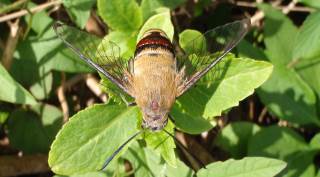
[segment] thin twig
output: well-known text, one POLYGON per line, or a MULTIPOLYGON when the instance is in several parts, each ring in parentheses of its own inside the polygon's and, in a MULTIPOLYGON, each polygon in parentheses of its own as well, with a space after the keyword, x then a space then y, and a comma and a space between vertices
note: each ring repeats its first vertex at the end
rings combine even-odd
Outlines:
POLYGON ((68 121, 69 117, 69 110, 65 95, 64 93, 65 91, 66 90, 70 88, 77 83, 82 80, 85 79, 85 76, 81 74, 79 75, 77 75, 67 81, 65 81, 65 76, 66 75, 62 74, 62 79, 61 84, 57 89, 57 94, 61 107, 63 114, 63 120, 65 124, 68 121))
POLYGON ((5 47, 3 52, 2 59, 3 66, 8 70, 11 67, 13 55, 17 45, 19 39, 19 35, 22 31, 22 29, 19 24, 19 19, 15 20, 17 21, 12 22, 8 22, 8 24, 10 28, 10 33, 7 39, 5 47))
MULTIPOLYGON (((55 6, 60 4, 63 2, 60 0, 56 0, 54 1, 50 1, 43 4, 42 4, 30 9, 31 14, 32 13, 36 13, 46 9, 52 6, 55 6)), ((13 19, 18 18, 25 15, 29 13, 27 10, 23 9, 24 10, 20 10, 20 11, 5 15, 1 17, 0 18, 0 23, 3 22, 13 19)))
POLYGON ((100 98, 101 101, 105 102, 107 101, 107 97, 105 93, 101 90, 99 82, 95 77, 90 74, 89 73, 86 77, 86 83, 89 88, 96 96, 100 98))
POLYGON ((263 122, 263 120, 265 116, 267 113, 267 109, 268 108, 264 107, 261 112, 259 116, 258 117, 258 121, 259 123, 263 122))

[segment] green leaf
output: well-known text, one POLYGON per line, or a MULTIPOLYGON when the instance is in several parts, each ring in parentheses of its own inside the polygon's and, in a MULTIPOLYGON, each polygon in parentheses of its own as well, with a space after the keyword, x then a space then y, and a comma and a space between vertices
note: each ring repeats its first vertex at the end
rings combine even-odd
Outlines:
POLYGON ((318 133, 311 139, 310 144, 311 148, 318 149, 319 151, 320 147, 320 133, 318 133))
POLYGON ((209 121, 205 119, 200 115, 192 114, 194 113, 190 110, 187 110, 183 109, 179 103, 180 102, 176 102, 176 103, 173 107, 170 113, 171 116, 173 117, 175 125, 178 129, 184 132, 191 134, 199 134, 203 132, 207 131, 214 127, 209 121))
POLYGON ((320 89, 317 88, 320 88, 320 77, 313 77, 320 75, 320 57, 318 57, 316 58, 308 59, 299 61, 294 68, 300 74, 303 79, 313 90, 318 96, 320 99, 320 89))
POLYGON ((17 110, 11 113, 8 124, 8 135, 10 140, 10 144, 14 147, 21 150, 25 153, 47 153, 49 149, 50 145, 59 129, 61 128, 62 124, 62 114, 60 110, 53 106, 49 105, 37 105, 34 112, 22 110, 17 110))
POLYGON ((257 61, 245 58, 236 58, 232 55, 228 55, 209 73, 198 83, 196 87, 191 89, 178 100, 184 110, 189 110, 197 115, 201 115, 206 118, 210 118, 221 115, 222 111, 238 105, 239 102, 254 92, 254 89, 258 87, 267 80, 272 71, 273 67, 271 64, 263 61, 257 61), (194 104, 189 104, 191 99, 194 104))
POLYGON ((274 176, 280 172, 281 170, 285 168, 286 164, 285 162, 279 160, 267 158, 257 157, 248 157, 241 160, 228 160, 224 162, 220 162, 212 163, 206 166, 206 169, 202 169, 198 171, 197 176, 200 177, 210 177, 213 175, 216 177, 235 177, 233 176, 242 177, 269 177, 274 176))
MULTIPOLYGON (((167 133, 163 131, 157 132, 151 132, 147 131, 145 134, 145 140, 147 144, 148 147, 155 150, 161 154, 161 155, 170 166, 176 167, 176 158, 174 149, 176 148, 175 143, 172 137, 170 137, 167 133)), ((174 124, 170 121, 169 121, 165 128, 166 130, 172 134, 174 134, 174 124)))
MULTIPOLYGON (((100 169, 107 158, 122 144, 131 136, 138 131, 136 127, 139 116, 141 116, 137 107, 125 108, 127 107, 116 105, 94 105, 74 115, 58 134, 53 144, 49 153, 49 165, 54 172, 58 174, 67 175, 78 174, 93 171, 100 169)), ((123 153, 126 150, 122 150, 123 153)))
POLYGON ((31 86, 30 90, 33 95, 38 99, 40 100, 43 99, 48 98, 52 88, 52 84, 53 80, 52 72, 48 72, 48 73, 44 75, 40 78, 39 79, 36 83, 31 86))
POLYGON ((261 87, 258 91, 258 94, 261 100, 267 107, 270 112, 278 117, 278 118, 301 124, 306 124, 315 123, 320 126, 320 122, 317 116, 315 107, 316 99, 315 95, 312 90, 300 77, 295 71, 286 68, 279 65, 280 66, 275 67, 272 75, 270 79, 264 84, 261 87))
POLYGON ((176 176, 183 177, 192 177, 194 172, 182 162, 178 159, 177 160, 177 167, 173 167, 169 165, 166 164, 161 158, 160 154, 153 150, 149 148, 146 148, 140 145, 136 142, 135 141, 130 147, 124 156, 124 158, 128 159, 133 166, 133 168, 135 176, 152 177, 157 176, 178 177, 176 176))
POLYGON ((129 0, 116 1, 112 0, 98 0, 97 4, 99 13, 105 23, 107 23, 109 27, 113 28, 111 29, 127 32, 132 32, 137 31, 142 24, 142 15, 141 10, 136 2, 137 1, 129 0))
POLYGON ((318 0, 298 0, 298 2, 305 4, 305 5, 319 9, 320 9, 320 4, 318 0))
POLYGON ((242 57, 246 57, 253 58, 259 60, 266 60, 267 58, 263 50, 255 46, 253 46, 253 44, 248 41, 243 39, 237 46, 237 51, 239 52, 239 56, 242 57))
POLYGON ((294 43, 293 58, 298 60, 302 58, 312 58, 318 56, 320 56, 320 26, 319 22, 320 16, 320 12, 317 12, 310 14, 304 22, 300 29, 296 39, 294 43))
POLYGON ((90 16, 90 12, 92 7, 95 2, 95 0, 63 0, 63 5, 67 8, 65 8, 67 11, 72 20, 81 28, 84 28, 90 16))
POLYGON ((160 29, 165 32, 168 37, 171 41, 173 40, 174 30, 173 23, 172 25, 170 13, 169 9, 163 9, 163 12, 160 13, 153 16, 148 19, 142 27, 137 38, 139 41, 144 33, 145 32, 150 29, 160 29))
POLYGON ((176 168, 171 166, 168 166, 167 169, 166 176, 169 177, 178 177, 176 176, 183 177, 193 177, 194 175, 194 171, 187 166, 181 161, 178 158, 177 161, 177 166, 176 168))
MULTIPOLYGON (((49 17, 45 11, 42 11, 32 14, 32 16, 29 14, 28 13, 25 17, 25 20, 28 24, 34 31, 40 35, 46 30, 51 27, 50 23, 51 24, 53 20, 49 17)), ((37 5, 31 2, 28 2, 28 8, 31 8, 36 6, 37 5)))
POLYGON ((224 127, 215 140, 215 144, 227 152, 229 152, 232 157, 238 159, 244 157, 247 153, 248 144, 251 137, 255 134, 261 129, 258 125, 248 122, 235 122, 230 124, 229 124, 225 127, 224 127))
POLYGON ((151 177, 158 176, 164 176, 165 168, 166 170, 166 165, 161 158, 160 154, 148 148, 142 146, 138 144, 140 143, 134 142, 129 148, 125 155, 124 153, 124 158, 129 160, 133 167, 134 172, 135 176, 151 177))
POLYGON ((289 18, 284 15, 281 11, 277 10, 270 5, 264 4, 257 6, 263 10, 266 15, 265 20, 264 34, 265 38, 266 51, 270 59, 274 65, 287 65, 293 59, 292 57, 294 42, 292 42, 295 38, 297 34, 298 30, 296 26, 292 22, 289 18))
POLYGON ((0 63, 0 82, 2 83, 0 87, 0 100, 13 103, 22 104, 37 104, 36 100, 33 97, 33 96, 18 83, 14 80, 2 65, 0 63))
POLYGON ((281 174, 286 177, 301 176, 307 177, 308 176, 315 176, 313 175, 308 175, 314 173, 313 159, 316 153, 311 149, 309 147, 301 136, 291 129, 290 128, 274 126, 270 126, 261 130, 251 138, 248 150, 248 155, 253 156, 263 156, 282 159, 288 163, 286 170, 281 174))
POLYGON ((179 34, 179 43, 181 47, 185 52, 189 54, 194 53, 200 53, 204 51, 207 51, 206 46, 206 40, 202 33, 196 30, 192 30, 189 29, 185 30, 179 34))
POLYGON ((151 16, 156 14, 156 9, 163 7, 167 7, 171 9, 173 9, 185 2, 187 0, 169 0, 171 1, 163 0, 142 0, 141 3, 141 7, 143 18, 143 22, 151 16))

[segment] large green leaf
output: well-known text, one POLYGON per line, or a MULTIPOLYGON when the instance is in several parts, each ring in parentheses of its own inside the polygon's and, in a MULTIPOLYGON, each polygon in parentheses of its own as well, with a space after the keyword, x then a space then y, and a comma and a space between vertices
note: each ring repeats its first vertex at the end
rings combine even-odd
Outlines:
POLYGON ((286 127, 270 126, 272 127, 265 128, 261 130, 251 138, 248 150, 248 155, 253 156, 263 156, 281 159, 287 162, 288 166, 287 165, 286 171, 283 172, 283 176, 288 177, 301 176, 306 177, 310 176, 314 176, 315 170, 314 171, 313 159, 316 153, 312 148, 311 150, 302 137, 291 129, 286 127))
POLYGON ((49 72, 39 78, 39 80, 30 87, 30 90, 33 95, 38 99, 40 100, 43 99, 48 98, 52 88, 52 84, 53 80, 52 72, 49 72))
POLYGON ((120 1, 110 0, 98 0, 97 4, 99 13, 102 18, 112 29, 117 30, 128 32, 133 32, 139 29, 139 28, 142 24, 142 15, 141 10, 136 1, 132 0, 124 0, 120 1))
MULTIPOLYGON (((176 167, 176 158, 174 149, 176 148, 175 143, 172 137, 170 137, 167 133, 163 131, 157 132, 151 132, 147 131, 145 134, 145 140, 146 142, 148 147, 154 149, 157 153, 158 151, 168 164, 174 167, 176 167)), ((174 134, 174 125, 170 120, 164 129, 172 134, 174 134)))
POLYGON ((235 160, 231 159, 224 162, 218 162, 210 164, 206 166, 206 169, 202 169, 198 171, 197 176, 200 177, 210 177, 212 176, 219 177, 270 177, 274 176, 280 172, 281 170, 285 168, 286 164, 285 162, 279 160, 267 158, 257 157, 248 157, 241 160, 235 160))
POLYGON ((90 12, 92 7, 95 2, 95 0, 63 0, 63 5, 67 8, 65 8, 67 11, 72 20, 81 28, 84 28, 90 16, 90 12))
POLYGON ((22 110, 17 110, 12 113, 9 118, 8 127, 8 135, 10 140, 10 144, 17 149, 21 150, 25 153, 47 153, 49 149, 50 145, 59 129, 61 128, 62 124, 62 112, 54 106, 48 105, 38 105, 33 108, 34 112, 22 110))
POLYGON ((311 88, 307 85, 295 71, 286 68, 279 65, 280 66, 275 67, 273 73, 271 77, 258 91, 259 96, 262 101, 267 107, 270 112, 278 117, 278 118, 301 124, 315 123, 320 126, 320 120, 317 118, 315 105, 316 101, 315 95, 311 88))
POLYGON ((202 34, 202 33, 196 30, 192 30, 188 29, 186 30, 185 30, 179 34, 179 43, 182 49, 184 49, 185 52, 189 54, 196 53, 200 53, 204 51, 206 51, 206 44, 205 40, 206 40, 202 34))
POLYGON ((38 103, 36 101, 30 93, 26 90, 18 83, 14 80, 2 65, 0 63, 0 82, 2 83, 0 87, 0 100, 13 103, 22 104, 34 104, 38 103))
POLYGON ((173 23, 172 25, 170 13, 169 9, 164 8, 163 11, 157 14, 152 16, 145 22, 140 31, 137 39, 140 40, 142 36, 147 30, 157 28, 155 29, 160 29, 165 32, 168 37, 171 41, 173 40, 174 30, 173 23))
POLYGON ((248 144, 250 140, 250 138, 260 130, 259 126, 255 124, 247 122, 234 122, 224 127, 215 140, 215 144, 227 152, 230 153, 231 157, 238 159, 243 157, 246 156, 247 152, 248 144))
POLYGON ((312 58, 318 56, 320 56, 320 25, 319 21, 320 17, 320 12, 316 12, 311 14, 310 14, 306 20, 304 22, 300 29, 294 44, 293 57, 294 59, 298 60, 302 58, 312 58))
POLYGON ((254 92, 254 89, 258 87, 267 80, 272 71, 273 67, 271 64, 263 61, 257 61, 245 58, 236 58, 232 55, 227 55, 225 59, 216 66, 212 70, 207 76, 200 81, 195 88, 192 88, 178 100, 181 104, 181 106, 184 110, 188 110, 194 114, 192 115, 201 115, 206 118, 210 118, 221 115, 222 111, 238 105, 239 102, 254 92))
POLYGON ((138 131, 136 127, 139 116, 141 116, 137 107, 127 108, 123 106, 113 105, 94 105, 74 115, 58 134, 54 142, 51 147, 51 151, 49 153, 49 164, 52 170, 57 174, 70 175, 78 173, 83 173, 91 171, 95 171, 101 168, 105 160, 124 142, 131 136, 138 131))
POLYGON ((265 20, 264 34, 265 36, 264 40, 266 47, 266 51, 270 57, 269 58, 273 64, 277 65, 279 64, 283 65, 287 65, 293 59, 292 55, 294 44, 293 42, 297 34, 298 30, 297 28, 288 17, 285 16, 281 11, 277 10, 271 6, 266 4, 262 4, 257 6, 264 11, 266 15, 265 20))

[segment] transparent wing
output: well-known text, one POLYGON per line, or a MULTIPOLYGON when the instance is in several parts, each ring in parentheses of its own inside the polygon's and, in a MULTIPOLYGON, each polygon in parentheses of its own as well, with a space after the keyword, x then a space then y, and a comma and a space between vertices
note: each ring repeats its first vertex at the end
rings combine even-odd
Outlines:
POLYGON ((184 68, 186 77, 184 82, 180 87, 178 97, 184 93, 191 87, 203 76, 212 68, 229 52, 234 48, 245 35, 248 31, 250 27, 250 19, 243 19, 245 20, 236 21, 216 28, 199 35, 188 42, 183 46, 181 46, 184 51, 184 55, 178 57, 178 62, 179 68, 184 68))
POLYGON ((103 40, 98 37, 85 32, 73 27, 64 24, 60 22, 56 22, 53 26, 53 28, 56 33, 63 42, 84 61, 101 73, 125 92, 129 95, 128 86, 124 76, 124 72, 127 68, 127 60, 120 57, 120 49, 114 42, 108 41, 103 40))

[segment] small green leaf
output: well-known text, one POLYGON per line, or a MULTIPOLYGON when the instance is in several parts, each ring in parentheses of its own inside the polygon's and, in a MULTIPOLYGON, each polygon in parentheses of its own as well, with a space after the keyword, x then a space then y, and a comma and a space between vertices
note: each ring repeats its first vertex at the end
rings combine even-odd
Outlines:
POLYGON ((294 44, 294 40, 298 32, 297 28, 288 17, 285 16, 281 11, 277 10, 270 5, 264 4, 260 4, 258 7, 264 11, 266 15, 264 33, 265 39, 264 41, 267 49, 266 50, 270 59, 274 65, 287 65, 293 59, 292 56, 294 44))
MULTIPOLYGON (((162 131, 158 132, 146 132, 145 135, 145 140, 147 144, 148 147, 153 149, 160 153, 161 155, 170 166, 176 167, 176 158, 174 149, 176 148, 175 143, 172 137, 169 136, 166 132, 162 131)), ((174 125, 170 120, 164 129, 172 134, 174 134, 174 125)))
POLYGON ((213 175, 216 177, 235 177, 233 176, 242 177, 271 177, 277 175, 280 171, 284 169, 286 165, 286 163, 282 161, 274 159, 259 157, 248 157, 241 160, 235 160, 231 159, 224 162, 220 162, 212 163, 206 166, 206 169, 202 169, 198 171, 197 176, 200 177, 210 177, 213 175))
POLYGON ((72 20, 81 28, 84 28, 90 16, 90 12, 92 7, 95 2, 95 0, 63 0, 63 5, 67 8, 65 8, 67 11, 72 20))
POLYGON ((181 47, 185 52, 189 54, 196 53, 200 53, 204 51, 207 51, 206 42, 206 40, 202 33, 196 30, 192 30, 189 29, 185 30, 179 34, 179 43, 181 47))
MULTIPOLYGON (((100 169, 107 158, 124 142, 137 131, 136 126, 140 113, 137 107, 125 108, 127 107, 116 105, 94 105, 74 115, 58 134, 53 144, 49 153, 49 159, 48 161, 51 168, 55 173, 65 175, 78 174, 93 171, 100 169)), ((125 149, 129 146, 127 145, 125 149)))
POLYGON ((172 25, 170 13, 169 9, 163 9, 163 12, 162 12, 151 17, 147 20, 141 29, 138 35, 138 41, 139 41, 144 33, 145 32, 150 29, 160 29, 165 32, 168 37, 171 41, 173 40, 174 30, 173 23, 172 25))
POLYGON ((99 13, 105 23, 107 23, 112 29, 127 32, 132 32, 137 31, 142 24, 142 15, 141 10, 138 5, 136 1, 132 0, 124 0, 120 1, 108 0, 98 0, 98 5, 97 3, 99 13))
POLYGON ((280 66, 275 67, 272 75, 270 79, 264 84, 261 87, 258 91, 258 94, 263 103, 265 104, 270 112, 278 117, 278 118, 301 124, 306 124, 315 123, 320 126, 320 122, 317 117, 315 108, 316 98, 314 93, 310 87, 305 83, 295 71, 286 68, 279 65, 280 66))
POLYGON ((12 113, 9 118, 8 127, 8 135, 10 140, 10 144, 14 147, 21 150, 25 153, 47 153, 49 149, 50 145, 59 129, 61 128, 62 124, 62 114, 60 110, 53 106, 49 105, 37 105, 35 108, 34 106, 35 112, 21 110, 17 110, 12 113))
POLYGON ((0 83, 2 83, 0 87, 0 100, 13 103, 22 104, 37 104, 36 100, 33 97, 33 96, 18 83, 14 80, 2 65, 0 63, 0 83))
POLYGON ((310 144, 310 146, 315 149, 318 149, 319 151, 320 147, 320 133, 318 133, 311 139, 310 144))
POLYGON ((248 144, 251 137, 255 134, 261 129, 258 125, 248 122, 235 122, 230 124, 229 124, 225 127, 222 130, 218 135, 215 141, 215 145, 216 144, 221 148, 226 151, 230 153, 232 157, 238 159, 244 157, 247 153, 248 144))
POLYGON ((295 59, 308 58, 312 58, 318 56, 320 56, 320 47, 319 49, 320 43, 320 26, 319 22, 320 16, 320 12, 317 12, 310 14, 304 22, 300 29, 294 44, 293 57, 295 59))

